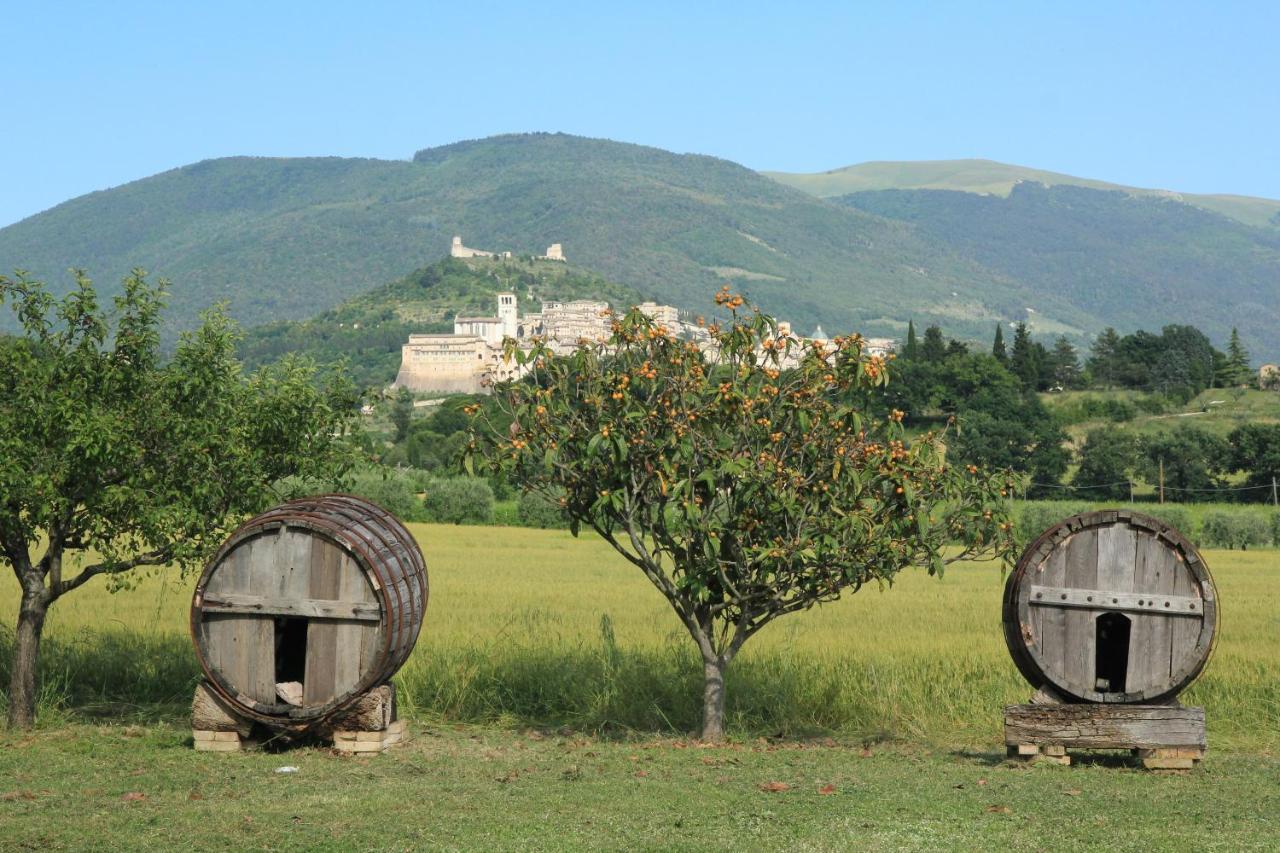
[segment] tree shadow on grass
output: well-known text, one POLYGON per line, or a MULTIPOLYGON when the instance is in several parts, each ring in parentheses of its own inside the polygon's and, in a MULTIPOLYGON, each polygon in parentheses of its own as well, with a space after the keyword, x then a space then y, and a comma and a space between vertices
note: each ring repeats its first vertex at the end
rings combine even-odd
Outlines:
MULTIPOLYGON (((1072 767, 1091 767, 1124 768, 1141 767, 1137 759, 1127 750, 1083 751, 1073 749, 1070 753, 1072 767)), ((1032 766, 1033 762, 1007 755, 1005 751, 993 751, 960 749, 949 752, 952 757, 974 765, 992 767, 1005 765, 1013 767, 1024 766, 1032 766)))
MULTIPOLYGON (((619 740, 660 737, 695 737, 701 722, 702 666, 694 651, 681 641, 653 647, 621 649, 609 640, 564 642, 532 637, 523 640, 436 647, 422 644, 395 679, 403 718, 492 725, 557 734, 565 732, 619 740)), ((63 722, 180 723, 189 717, 192 695, 201 675, 190 639, 184 635, 109 627, 47 638, 42 647, 39 715, 46 726, 63 722)), ((736 661, 728 676, 728 729, 732 738, 866 747, 896 740, 896 708, 874 689, 850 689, 872 683, 862 670, 833 672, 784 653, 770 653, 736 661)), ((0 628, 0 691, 6 685, 13 652, 12 631, 0 628)))

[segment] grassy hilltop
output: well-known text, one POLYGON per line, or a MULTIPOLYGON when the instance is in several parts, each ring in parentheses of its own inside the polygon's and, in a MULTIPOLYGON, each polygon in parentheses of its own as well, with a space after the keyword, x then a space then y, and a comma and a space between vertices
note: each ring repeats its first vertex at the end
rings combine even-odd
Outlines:
POLYGON ((224 299, 245 325, 308 318, 438 259, 456 233, 475 247, 534 255, 561 241, 570 261, 640 293, 685 308, 703 310, 712 291, 726 281, 805 333, 820 323, 827 329, 901 336, 912 317, 920 327, 936 321, 954 335, 986 339, 994 322, 1032 319, 1038 331, 1082 336, 1112 324, 1123 330, 1192 320, 1217 339, 1237 324, 1253 352, 1266 359, 1280 348, 1280 229, 1247 225, 1171 198, 1145 198, 1078 187, 988 197, 950 192, 890 201, 863 193, 840 199, 820 199, 726 160, 559 134, 521 134, 464 142, 418 152, 411 161, 325 158, 233 158, 205 161, 66 202, 0 231, 0 270, 23 266, 66 287, 66 268, 85 265, 110 294, 127 268, 138 264, 173 280, 170 333, 190 326, 202 308, 224 299), (1025 215, 1035 230, 1018 227, 1025 215))
POLYGON ((872 161, 818 173, 763 172, 769 177, 819 197, 835 197, 859 192, 894 189, 924 189, 947 190, 1008 197, 1014 186, 1022 182, 1034 182, 1048 187, 1071 186, 1117 191, 1133 196, 1172 199, 1219 213, 1248 225, 1265 226, 1276 224, 1276 217, 1280 212, 1280 200, 1227 194, 1198 194, 1139 188, 1039 169, 982 159, 960 159, 932 161, 872 161))

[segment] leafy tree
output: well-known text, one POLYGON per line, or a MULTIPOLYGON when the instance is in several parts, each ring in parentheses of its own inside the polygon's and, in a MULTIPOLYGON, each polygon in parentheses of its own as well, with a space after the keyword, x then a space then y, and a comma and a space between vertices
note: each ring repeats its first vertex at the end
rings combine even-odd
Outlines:
POLYGON ((968 464, 981 465, 1024 473, 1028 476, 1027 494, 1035 498, 1053 494, 1052 486, 1062 479, 1069 461, 1069 454, 1063 445, 1064 433, 1050 417, 1028 422, 979 410, 972 410, 961 415, 963 429, 959 431, 953 443, 957 459, 968 464))
POLYGON ((926 328, 923 342, 920 349, 920 356, 925 362, 938 363, 944 360, 947 355, 946 343, 940 327, 935 323, 926 328))
POLYGON ((919 355, 919 346, 913 320, 909 320, 906 342, 904 349, 904 358, 915 360, 919 355))
POLYGON ((412 394, 406 389, 402 388, 398 390, 390 414, 390 419, 395 429, 394 442, 399 443, 404 441, 408 434, 414 408, 412 394))
POLYGON ((1160 346, 1157 363, 1152 367, 1150 389, 1187 400, 1210 387, 1214 377, 1214 355, 1216 351, 1205 334, 1191 325, 1168 325, 1163 328, 1159 338, 1160 346))
POLYGON ((1133 471, 1138 464, 1138 445, 1134 438, 1120 430, 1103 428, 1091 430, 1079 452, 1079 466, 1071 482, 1074 487, 1073 496, 1097 500, 1116 501, 1129 499, 1133 471))
POLYGON ((998 322, 995 329, 995 334, 992 349, 992 356, 1004 365, 1007 361, 1008 357, 1003 335, 1002 324, 998 322))
POLYGON ((1247 500, 1264 501, 1272 500, 1271 484, 1280 478, 1280 424, 1262 423, 1250 423, 1236 428, 1227 436, 1227 444, 1231 447, 1229 470, 1245 472, 1246 476, 1244 484, 1251 489, 1239 493, 1247 500))
POLYGON ((430 426, 432 430, 443 435, 450 435, 468 430, 470 420, 457 404, 445 404, 440 406, 430 418, 430 426))
POLYGON ((1020 381, 993 357, 983 354, 972 354, 964 358, 949 360, 937 378, 940 406, 943 411, 954 414, 958 422, 957 433, 951 444, 958 459, 966 463, 1029 474, 1032 482, 1031 493, 1038 494, 1060 480, 1070 459, 1063 445, 1067 437, 1055 418, 1046 410, 1036 394, 1022 391, 1020 381))
POLYGON ((418 494, 421 489, 417 479, 422 475, 407 469, 399 469, 380 466, 373 466, 367 469, 354 472, 347 487, 349 492, 372 501, 404 521, 428 521, 418 494))
POLYGON ((37 658, 47 611, 57 600, 103 574, 115 589, 129 585, 132 569, 170 565, 186 569, 200 564, 240 516, 262 509, 273 498, 272 485, 285 477, 331 479, 345 468, 349 454, 337 439, 352 411, 355 396, 341 377, 318 389, 311 365, 291 358, 246 378, 234 356, 236 332, 221 311, 210 312, 197 330, 185 335, 169 363, 161 360, 158 333, 163 293, 136 271, 128 277, 111 313, 99 305, 94 287, 82 273, 76 273, 76 288, 59 301, 28 276, 0 277, 0 300, 14 311, 24 332, 0 350, 0 547, 21 588, 8 708, 9 725, 28 728, 35 720, 37 658))
POLYGON ((1114 349, 1104 363, 1098 354, 1101 337, 1094 347, 1095 355, 1090 361, 1090 368, 1095 380, 1139 390, 1157 391, 1184 402, 1212 385, 1215 378, 1216 351, 1203 333, 1193 327, 1185 325, 1168 325, 1158 335, 1142 330, 1115 340, 1114 349))
POLYGON ((1052 386, 1066 389, 1076 388, 1080 385, 1081 373, 1076 349, 1065 336, 1058 336, 1049 359, 1051 365, 1052 381, 1052 386))
POLYGON ((1187 426, 1183 426, 1168 432, 1145 437, 1141 444, 1140 463, 1144 479, 1152 483, 1158 483, 1160 469, 1163 464, 1165 486, 1179 499, 1192 501, 1211 499, 1211 493, 1225 485, 1217 475, 1227 470, 1230 464, 1230 448, 1225 440, 1209 432, 1187 426))
POLYGON ((523 354, 509 342, 508 354, 530 369, 528 380, 499 387, 497 397, 515 418, 511 430, 495 430, 479 417, 464 467, 479 462, 529 491, 562 501, 573 532, 591 528, 643 573, 665 597, 698 647, 704 667, 702 738, 713 742, 723 737, 726 670, 746 641, 775 618, 838 598, 843 591, 890 582, 901 569, 918 564, 936 573, 948 562, 981 554, 1008 558, 1013 540, 1001 497, 1012 486, 1007 476, 951 465, 944 460, 939 435, 927 434, 907 442, 899 412, 868 418, 869 396, 888 381, 885 360, 864 354, 858 337, 838 338, 829 345, 779 337, 775 320, 744 308, 743 299, 722 290, 716 300, 731 311, 731 320, 709 328, 716 357, 711 362, 696 345, 676 339, 636 310, 615 321, 609 342, 582 342, 570 355, 558 357, 542 344, 523 354))

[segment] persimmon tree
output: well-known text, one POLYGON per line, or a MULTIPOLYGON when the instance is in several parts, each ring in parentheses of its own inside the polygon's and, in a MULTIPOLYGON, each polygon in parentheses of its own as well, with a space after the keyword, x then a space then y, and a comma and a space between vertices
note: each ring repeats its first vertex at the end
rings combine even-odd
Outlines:
POLYGON ((581 341, 569 355, 556 355, 543 340, 524 351, 508 339, 506 354, 526 367, 524 378, 495 388, 498 405, 512 420, 509 429, 499 429, 478 406, 463 463, 469 471, 479 467, 561 504, 575 532, 592 529, 646 576, 668 601, 698 647, 704 667, 702 739, 716 742, 724 735, 725 671, 746 642, 771 621, 873 583, 888 584, 904 568, 917 565, 937 574, 947 563, 972 558, 1007 559, 1014 543, 1002 500, 1011 485, 1006 475, 947 465, 941 433, 906 439, 899 412, 872 405, 890 376, 886 359, 867 353, 858 335, 823 343, 781 335, 777 323, 724 289, 716 300, 727 312, 725 322, 710 325, 703 346, 678 338, 636 309, 612 320, 612 336, 601 342, 581 341))
POLYGON ((20 273, 11 279, 0 275, 0 302, 17 314, 22 334, 0 338, 0 564, 8 564, 21 588, 7 698, 9 725, 28 728, 35 720, 38 656, 46 614, 56 601, 102 575, 114 587, 126 587, 139 569, 168 565, 180 569, 196 566, 220 543, 231 525, 272 501, 272 485, 289 475, 333 480, 348 464, 349 454, 339 438, 356 399, 341 374, 321 388, 309 363, 291 359, 246 377, 235 357, 236 329, 221 311, 210 312, 197 330, 184 335, 171 359, 162 358, 158 333, 163 292, 135 270, 110 308, 100 305, 92 284, 78 272, 74 290, 57 300, 39 283, 20 273))

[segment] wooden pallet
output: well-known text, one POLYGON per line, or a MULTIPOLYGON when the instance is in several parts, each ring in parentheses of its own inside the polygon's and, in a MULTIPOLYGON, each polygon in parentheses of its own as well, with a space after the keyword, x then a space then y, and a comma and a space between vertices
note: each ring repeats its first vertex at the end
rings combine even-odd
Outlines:
POLYGON ((1082 704, 1031 704, 1006 706, 1004 714, 1005 742, 1009 757, 1026 761, 1071 764, 1070 750, 1130 750, 1148 770, 1189 770, 1202 760, 1207 749, 1204 709, 1177 705, 1082 704))

